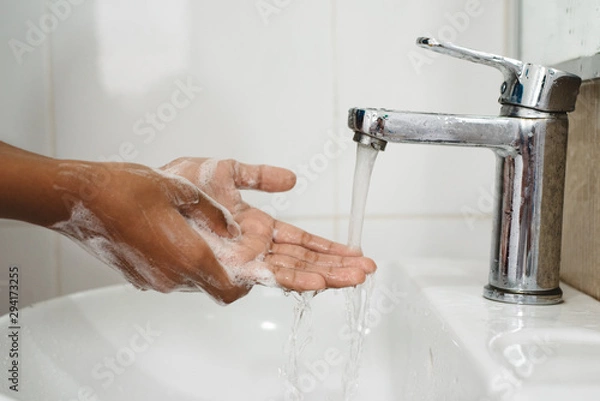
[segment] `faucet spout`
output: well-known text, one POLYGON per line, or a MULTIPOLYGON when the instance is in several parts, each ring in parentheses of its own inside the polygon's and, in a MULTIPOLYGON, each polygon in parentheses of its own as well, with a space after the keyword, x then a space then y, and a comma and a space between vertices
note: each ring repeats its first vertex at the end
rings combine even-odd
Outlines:
POLYGON ((518 121, 513 118, 506 117, 470 116, 443 114, 408 112, 383 109, 363 108, 354 108, 349 111, 348 125, 352 130, 386 142, 450 145, 461 146, 482 147, 512 152, 518 145, 519 139, 518 121))

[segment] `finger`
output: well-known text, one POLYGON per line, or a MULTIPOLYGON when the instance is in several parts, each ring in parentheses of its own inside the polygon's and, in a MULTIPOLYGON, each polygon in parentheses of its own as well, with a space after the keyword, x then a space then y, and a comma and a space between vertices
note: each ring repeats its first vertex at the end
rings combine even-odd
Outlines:
MULTIPOLYGON (((146 283, 145 288, 151 289, 163 293, 169 293, 175 291, 181 286, 182 282, 180 274, 169 266, 165 266, 164 264, 160 264, 133 248, 124 248, 122 253, 118 257, 120 264, 125 265, 129 274, 139 277, 146 283)), ((156 246, 156 244, 150 244, 150 246, 156 246)), ((161 241, 162 237, 157 239, 161 241)))
POLYGON ((309 233, 295 226, 279 221, 275 221, 274 243, 299 245, 305 248, 323 253, 345 256, 362 256, 362 252, 357 249, 351 248, 347 246, 309 233))
POLYGON ((184 288, 178 289, 178 291, 183 292, 191 293, 192 292, 202 292, 206 293, 219 303, 227 305, 239 299, 248 294, 252 287, 234 287, 230 290, 225 292, 219 292, 218 294, 212 293, 206 289, 195 283, 190 283, 190 285, 184 288))
POLYGON ((162 172, 167 178, 164 183, 165 191, 175 206, 177 206, 185 215, 197 220, 197 223, 206 227, 221 236, 230 238, 238 236, 240 233, 239 226, 235 222, 227 210, 195 185, 183 177, 162 172))
POLYGON ((196 290, 201 289, 219 302, 227 304, 245 295, 251 288, 233 285, 228 275, 216 258, 210 247, 195 228, 181 215, 175 212, 170 216, 170 220, 162 235, 163 239, 163 248, 168 255, 169 260, 177 261, 177 273, 181 275, 182 279, 194 286, 196 290))
POLYGON ((207 158, 200 158, 184 157, 176 159, 159 168, 160 170, 177 175, 185 176, 182 173, 188 169, 197 169, 197 167, 209 159, 207 158))
POLYGON ((279 267, 275 265, 270 265, 269 267, 275 275, 275 279, 280 286, 286 289, 302 292, 307 291, 314 291, 326 289, 327 287, 325 279, 319 274, 311 272, 294 269, 293 268, 279 267))
POLYGON ((233 161, 234 181, 237 188, 242 189, 253 189, 268 192, 278 192, 290 190, 296 184, 296 176, 292 171, 283 168, 265 165, 251 165, 233 161))
POLYGON ((145 281, 144 287, 165 293, 181 290, 188 287, 197 287, 191 279, 197 280, 195 259, 197 252, 204 244, 200 244, 196 241, 190 242, 200 237, 176 208, 162 209, 152 210, 142 216, 141 229, 133 239, 125 240, 130 246, 124 247, 115 256, 115 264, 122 267, 121 270, 139 281, 145 281))
POLYGON ((299 260, 305 261, 313 265, 320 267, 343 268, 359 268, 367 274, 373 273, 376 269, 376 264, 370 258, 362 257, 355 257, 325 254, 313 251, 300 246, 287 244, 274 244, 271 248, 271 253, 275 254, 286 255, 299 260))
POLYGON ((151 288, 150 284, 141 276, 133 269, 129 269, 126 267, 122 267, 114 266, 115 270, 119 271, 129 283, 130 283, 136 288, 140 290, 146 290, 151 288))
MULTIPOLYGON (((151 289, 153 286, 151 280, 148 280, 146 276, 143 272, 145 270, 150 270, 147 261, 139 257, 134 249, 120 246, 109 240, 107 240, 101 248, 103 251, 102 260, 114 269, 122 274, 125 279, 137 288, 151 289)), ((87 249, 94 254, 98 255, 93 249, 87 249)))
POLYGON ((176 273, 166 270, 162 271, 151 266, 147 261, 136 258, 136 261, 130 260, 130 255, 126 254, 117 257, 119 261, 120 270, 127 280, 133 284, 138 288, 143 289, 151 289, 163 293, 167 293, 171 292, 179 286, 179 278, 176 273))
POLYGON ((345 268, 332 266, 323 266, 317 265, 285 255, 279 254, 270 254, 264 259, 267 263, 280 269, 290 270, 294 270, 298 272, 317 274, 323 278, 324 282, 325 288, 340 288, 344 287, 355 286, 364 282, 366 278, 366 273, 361 268, 355 267, 349 267, 345 268))

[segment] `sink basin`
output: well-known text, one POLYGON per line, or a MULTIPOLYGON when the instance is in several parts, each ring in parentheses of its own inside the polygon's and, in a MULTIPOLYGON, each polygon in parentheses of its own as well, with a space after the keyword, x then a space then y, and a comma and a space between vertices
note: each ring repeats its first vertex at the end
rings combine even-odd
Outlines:
MULTIPOLYGON (((218 401, 241 400, 284 401, 286 392, 279 371, 286 361, 283 350, 292 326, 295 299, 275 289, 256 287, 245 299, 223 308, 201 294, 163 294, 137 291, 128 286, 115 286, 67 296, 22 309, 20 316, 19 393, 12 392, 5 378, 0 389, 0 400, 55 400, 64 401, 137 400, 218 401)), ((495 303, 480 296, 487 274, 486 264, 439 260, 379 263, 376 283, 356 400, 458 400, 462 401, 523 400, 599 400, 600 389, 600 303, 563 284, 565 304, 554 306, 524 306, 495 303)), ((312 340, 301 355, 299 387, 305 400, 341 400, 341 374, 348 351, 348 331, 344 321, 345 301, 341 291, 327 291, 312 299, 312 340)), ((9 370, 11 360, 4 355, 2 371, 9 370)), ((7 335, 0 340, 3 350, 10 348, 7 335)), ((9 327, 8 315, 0 318, 1 327, 9 327)))

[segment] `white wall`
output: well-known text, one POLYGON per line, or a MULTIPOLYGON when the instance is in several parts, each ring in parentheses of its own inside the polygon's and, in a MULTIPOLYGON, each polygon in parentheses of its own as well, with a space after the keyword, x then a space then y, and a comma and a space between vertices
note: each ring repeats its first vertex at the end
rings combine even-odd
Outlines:
MULTIPOLYGON (((50 100, 49 75, 50 70, 48 41, 40 41, 39 45, 19 63, 8 45, 11 39, 24 40, 27 31, 26 20, 41 16, 44 10, 42 0, 17 2, 6 0, 0 0, 0 36, 2 43, 0 47, 0 137, 3 141, 40 153, 52 154, 54 140, 51 120, 52 116, 50 100)), ((58 267, 57 262, 58 236, 48 230, 14 221, 0 220, 0 313, 5 313, 8 309, 8 270, 11 265, 17 265, 20 269, 20 304, 25 305, 55 296, 59 293, 58 267)))
POLYGON ((580 57, 593 55, 600 52, 600 0, 522 0, 522 41, 521 45, 523 58, 530 62, 551 65, 580 57))
MULTIPOLYGON (((135 149, 131 161, 157 166, 179 156, 208 156, 284 166, 298 171, 306 186, 288 194, 289 205, 277 216, 318 234, 345 242, 355 149, 346 125, 347 109, 354 106, 395 108, 419 111, 496 114, 501 75, 493 69, 442 57, 433 57, 413 45, 417 36, 434 35, 489 52, 506 53, 505 2, 496 0, 481 0, 475 16, 464 13, 476 0, 427 1, 389 0, 302 0, 232 0, 228 1, 91 0, 69 7, 52 36, 17 63, 7 46, 0 47, 2 92, 3 140, 26 148, 59 157, 97 160, 117 156, 122 146, 135 149), (148 113, 163 110, 179 83, 189 80, 203 89, 159 131, 137 135, 148 123, 135 124, 148 113), (335 145, 340 155, 327 159, 322 155, 332 135, 345 137, 335 145), (411 59, 420 58, 427 62, 417 67, 411 59)), ((366 254, 380 260, 420 257, 453 257, 487 261, 491 234, 489 195, 495 165, 491 151, 391 144, 376 163, 368 207, 363 248, 366 254)), ((39 286, 25 282, 33 294, 25 303, 57 295, 118 282, 122 279, 68 240, 38 229, 4 221, 0 227, 0 266, 16 263, 39 275, 39 286)), ((37 24, 43 11, 42 1, 0 1, 0 31, 5 42, 14 37, 25 41, 28 19, 37 24)), ((272 197, 250 193, 248 199, 260 206, 269 206, 272 197)))

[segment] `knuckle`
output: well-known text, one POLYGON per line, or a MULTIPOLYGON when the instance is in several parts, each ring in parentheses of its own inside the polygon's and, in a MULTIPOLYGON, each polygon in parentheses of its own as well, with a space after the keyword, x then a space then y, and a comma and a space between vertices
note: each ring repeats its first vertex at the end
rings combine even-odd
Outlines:
POLYGON ((294 270, 295 269, 300 270, 305 269, 306 265, 306 264, 304 261, 300 260, 295 260, 293 263, 294 270))
POLYGON ((304 252, 303 259, 308 262, 314 264, 318 262, 319 258, 318 254, 314 252, 309 250, 305 250, 304 252))
POLYGON ((301 236, 301 241, 300 241, 302 245, 307 245, 311 243, 312 241, 312 235, 307 232, 303 232, 301 236))
POLYGON ((222 302, 226 305, 229 305, 234 302, 241 298, 247 293, 249 289, 245 288, 233 288, 230 290, 226 291, 221 294, 220 298, 222 302))
POLYGON ((237 160, 230 158, 229 159, 225 159, 219 160, 217 162, 218 166, 220 164, 226 165, 225 166, 232 170, 237 170, 239 163, 237 160))

